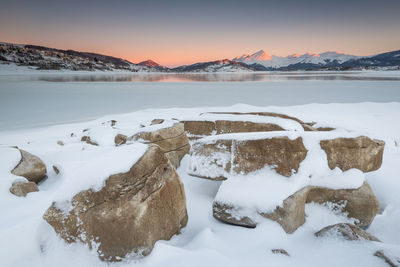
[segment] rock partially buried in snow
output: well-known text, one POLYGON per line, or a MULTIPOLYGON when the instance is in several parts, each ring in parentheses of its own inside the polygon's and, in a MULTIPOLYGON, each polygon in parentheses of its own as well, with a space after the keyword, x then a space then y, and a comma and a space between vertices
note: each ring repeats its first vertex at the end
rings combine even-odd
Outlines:
POLYGON ((117 134, 114 139, 114 142, 116 146, 118 146, 126 143, 127 141, 127 136, 123 134, 117 134))
MULTIPOLYGON (((189 174, 196 176, 217 180, 225 179, 231 174, 245 174, 259 170, 269 166, 279 174, 288 177, 297 172, 301 162, 306 158, 307 151, 303 144, 301 137, 292 140, 287 137, 275 137, 271 138, 264 138, 244 140, 237 140, 233 138, 215 139, 210 140, 206 138, 200 139, 192 145, 190 166, 189 167, 189 174)), ((237 134, 233 134, 229 136, 234 136, 237 134)))
POLYGON ((150 146, 143 156, 132 166, 128 172, 115 174, 106 179, 104 187, 97 191, 90 189, 82 191, 74 196, 71 201, 71 208, 67 210, 60 208, 59 203, 53 203, 43 217, 63 239, 70 243, 78 241, 85 243, 92 249, 97 249, 100 259, 108 261, 117 261, 129 254, 134 253, 149 254, 157 240, 167 240, 180 232, 180 228, 185 226, 187 222, 187 216, 185 194, 182 182, 164 154, 164 151, 157 146, 150 146))
POLYGON ((166 156, 170 161, 175 168, 179 167, 181 159, 189 152, 190 148, 189 141, 184 131, 184 127, 182 123, 175 123, 170 127, 163 128, 153 131, 146 131, 140 132, 128 139, 141 142, 148 144, 154 144, 159 146, 164 152, 166 156))
MULTIPOLYGON (((357 226, 368 226, 373 220, 379 209, 379 203, 367 182, 365 182, 360 188, 354 189, 337 189, 337 190, 326 188, 313 186, 309 186, 299 190, 284 200, 282 204, 278 206, 271 212, 257 211, 258 214, 265 218, 278 222, 287 233, 292 233, 299 227, 303 225, 305 221, 305 204, 310 202, 325 203, 331 203, 342 204, 342 211, 347 213, 349 217, 357 219, 357 226)), ((219 220, 231 224, 248 227, 256 228, 257 222, 253 219, 255 212, 247 207, 238 207, 231 205, 228 198, 226 202, 214 201, 213 206, 213 216, 219 220)))
POLYGON ((90 139, 92 138, 89 136, 82 136, 81 140, 82 142, 86 142, 86 143, 91 145, 98 146, 98 143, 90 139))
POLYGON ((317 237, 334 237, 343 238, 343 239, 352 241, 359 240, 363 240, 380 242, 380 240, 375 237, 362 229, 358 226, 346 223, 338 223, 340 224, 331 225, 326 227, 315 233, 316 238, 317 237))
POLYGON ((281 254, 286 256, 290 256, 288 252, 284 249, 271 249, 271 252, 275 254, 281 254))
POLYGON ((361 136, 356 138, 338 138, 330 140, 322 140, 320 143, 322 149, 326 152, 328 159, 328 164, 331 169, 338 167, 344 171, 353 168, 366 172, 374 171, 380 168, 382 161, 385 142, 378 140, 373 140, 365 136, 361 136))
POLYGON ((264 213, 262 212, 259 214, 268 219, 278 222, 287 233, 293 233, 299 227, 304 224, 305 220, 305 204, 307 197, 308 191, 309 193, 310 188, 303 188, 283 201, 282 206, 278 206, 273 212, 269 213, 264 213))
POLYGON ((341 205, 342 211, 347 213, 348 217, 355 218, 359 221, 355 223, 361 227, 370 225, 378 212, 380 207, 379 202, 375 196, 370 186, 367 182, 363 182, 365 183, 359 188, 355 189, 345 189, 335 190, 327 188, 319 187, 315 187, 308 192, 307 199, 307 203, 312 202, 320 203, 320 204, 329 202, 341 205))
POLYGON ((151 121, 151 125, 153 125, 160 124, 164 122, 164 119, 154 119, 151 121))
POLYGON ((389 255, 387 255, 383 250, 379 250, 375 252, 374 255, 375 256, 383 260, 391 267, 399 267, 400 265, 400 258, 395 256, 389 255))
MULTIPOLYGON (((305 188, 300 190, 285 200, 284 201, 282 207, 277 207, 274 211, 269 213, 259 212, 259 215, 272 220, 278 222, 287 233, 292 233, 305 222, 305 205, 309 188, 305 188)), ((236 225, 252 228, 256 227, 257 222, 250 217, 254 217, 253 211, 244 209, 244 210, 240 207, 235 207, 227 203, 222 203, 218 201, 214 201, 213 206, 213 216, 217 219, 221 221, 236 225), (247 212, 249 216, 244 216, 247 212)))
POLYGON ((55 173, 58 175, 60 172, 59 168, 57 166, 53 165, 52 167, 55 173))
POLYGON ((38 187, 35 182, 31 182, 27 181, 29 182, 17 182, 13 183, 11 189, 10 187, 10 192, 15 195, 17 196, 24 197, 29 193, 33 192, 37 192, 39 191, 38 187))
POLYGON ((25 177, 29 181, 33 182, 38 183, 46 177, 46 166, 42 160, 38 157, 24 150, 20 149, 19 150, 21 154, 21 160, 17 166, 11 171, 12 174, 25 177))

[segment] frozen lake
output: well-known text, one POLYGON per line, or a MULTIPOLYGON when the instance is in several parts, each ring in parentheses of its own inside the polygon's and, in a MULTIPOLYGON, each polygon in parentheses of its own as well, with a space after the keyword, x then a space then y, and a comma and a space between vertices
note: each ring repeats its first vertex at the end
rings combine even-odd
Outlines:
POLYGON ((33 127, 92 119, 108 114, 125 113, 143 109, 158 108, 216 106, 228 106, 238 103, 242 103, 259 106, 286 106, 316 103, 400 102, 400 72, 333 72, 253 73, 201 74, 125 74, 51 73, 9 73, 5 74, 0 72, 0 130, 33 127))

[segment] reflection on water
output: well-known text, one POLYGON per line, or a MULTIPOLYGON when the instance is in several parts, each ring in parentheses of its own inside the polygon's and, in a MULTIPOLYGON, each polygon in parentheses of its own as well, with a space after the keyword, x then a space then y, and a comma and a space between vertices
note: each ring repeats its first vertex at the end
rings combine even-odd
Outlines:
POLYGON ((237 82, 260 81, 279 81, 302 80, 347 80, 370 81, 400 81, 400 77, 392 76, 375 76, 363 73, 351 72, 352 73, 334 72, 329 72, 325 73, 317 72, 299 72, 289 73, 210 73, 171 73, 127 74, 117 74, 113 73, 101 74, 58 74, 31 76, 30 78, 34 80, 53 82, 237 82))

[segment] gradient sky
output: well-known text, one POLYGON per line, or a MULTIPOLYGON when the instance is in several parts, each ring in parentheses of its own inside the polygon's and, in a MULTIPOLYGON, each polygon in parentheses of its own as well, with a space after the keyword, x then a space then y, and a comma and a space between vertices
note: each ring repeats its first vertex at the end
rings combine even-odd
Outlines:
POLYGON ((231 59, 236 56, 255 52, 262 49, 271 54, 283 56, 294 53, 336 51, 359 55, 368 55, 400 49, 400 0, 335 0, 313 0, 309 1, 291 0, 240 0, 203 1, 145 0, 141 1, 127 0, 81 0, 77 1, 57 0, 0 0, 0 41, 16 43, 44 45, 56 48, 95 52, 124 58, 136 63, 147 59, 151 59, 163 65, 171 66, 227 58, 231 59))

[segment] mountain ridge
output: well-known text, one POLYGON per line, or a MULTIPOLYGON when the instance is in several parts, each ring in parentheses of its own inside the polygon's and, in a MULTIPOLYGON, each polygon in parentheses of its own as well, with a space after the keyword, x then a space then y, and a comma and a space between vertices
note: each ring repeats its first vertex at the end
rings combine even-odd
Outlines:
POLYGON ((318 54, 309 53, 299 54, 293 54, 283 57, 267 54, 264 50, 260 50, 250 55, 246 54, 236 57, 231 60, 227 59, 202 62, 170 68, 161 65, 150 59, 140 62, 136 64, 124 59, 90 52, 81 52, 73 50, 66 50, 34 45, 13 44, 0 42, 0 64, 6 64, 13 63, 19 66, 27 66, 41 70, 52 70, 93 71, 97 70, 106 71, 156 72, 243 72, 266 71, 322 70, 343 70, 379 68, 400 69, 400 50, 387 52, 367 57, 361 57, 333 51, 329 51, 318 54))

